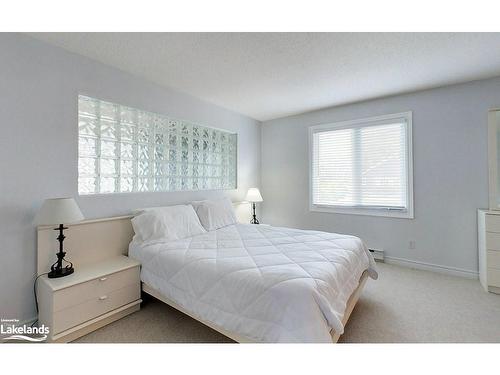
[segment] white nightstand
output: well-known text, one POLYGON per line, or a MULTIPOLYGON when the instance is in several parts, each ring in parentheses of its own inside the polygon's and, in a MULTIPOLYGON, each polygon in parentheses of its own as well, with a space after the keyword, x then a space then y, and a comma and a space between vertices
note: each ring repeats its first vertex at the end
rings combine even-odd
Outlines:
POLYGON ((48 341, 57 342, 67 342, 73 340, 140 309, 140 262, 125 256, 117 256, 105 261, 91 265, 83 266, 75 269, 75 273, 67 277, 49 279, 46 275, 39 278, 38 288, 39 314, 39 323, 50 327, 48 341))

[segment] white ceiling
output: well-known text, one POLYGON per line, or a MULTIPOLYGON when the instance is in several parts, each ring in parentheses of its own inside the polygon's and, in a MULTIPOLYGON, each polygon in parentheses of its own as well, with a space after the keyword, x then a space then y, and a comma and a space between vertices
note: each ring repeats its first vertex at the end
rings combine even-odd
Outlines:
POLYGON ((34 37, 131 73, 162 85, 167 86, 262 121, 331 106, 500 75, 500 33, 256 33, 30 33, 34 37))

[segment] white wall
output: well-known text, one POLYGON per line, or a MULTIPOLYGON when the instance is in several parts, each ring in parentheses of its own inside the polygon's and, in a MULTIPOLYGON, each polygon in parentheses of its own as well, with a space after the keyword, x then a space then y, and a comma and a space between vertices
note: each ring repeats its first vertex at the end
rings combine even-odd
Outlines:
POLYGON ((476 272, 478 267, 477 246, 476 209, 488 206, 487 144, 487 109, 500 106, 500 79, 492 79, 409 94, 316 111, 262 123, 262 167, 263 221, 272 224, 353 234, 363 238, 370 247, 382 248, 389 256, 476 272), (308 208, 308 127, 312 125, 400 112, 413 110, 413 131, 415 220, 310 212, 308 208), (416 240, 416 249, 409 249, 409 240, 416 240))
POLYGON ((233 131, 238 132, 238 189, 227 192, 234 201, 242 200, 248 187, 260 185, 260 122, 199 100, 184 94, 163 88, 123 72, 19 34, 0 34, 0 286, 0 318, 31 319, 35 314, 32 288, 35 270, 36 233, 33 218, 45 197, 75 196, 86 218, 111 216, 129 213, 132 208, 176 203, 223 194, 219 191, 188 193, 143 193, 77 197, 77 94, 82 93, 130 106, 233 131))

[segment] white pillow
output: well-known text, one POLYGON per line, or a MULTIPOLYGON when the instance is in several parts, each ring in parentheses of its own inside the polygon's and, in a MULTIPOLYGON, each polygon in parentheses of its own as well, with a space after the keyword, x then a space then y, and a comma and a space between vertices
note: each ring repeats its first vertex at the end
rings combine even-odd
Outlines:
POLYGON ((202 225, 208 231, 212 231, 229 225, 236 224, 237 222, 232 203, 229 198, 226 197, 218 200, 210 200, 191 202, 196 211, 202 225))
POLYGON ((175 205, 177 206, 159 207, 145 211, 132 219, 133 228, 139 241, 149 243, 159 241, 168 241, 181 239, 204 233, 206 232, 200 223, 199 219, 191 205, 175 205))

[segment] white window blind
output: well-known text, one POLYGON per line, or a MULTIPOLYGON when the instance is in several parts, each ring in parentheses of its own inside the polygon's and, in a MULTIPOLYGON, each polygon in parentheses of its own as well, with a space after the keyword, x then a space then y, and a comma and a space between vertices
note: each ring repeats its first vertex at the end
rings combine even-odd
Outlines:
POLYGON ((411 169, 411 113, 406 113, 335 124, 311 127, 311 208, 338 208, 343 212, 349 213, 349 209, 358 211, 352 213, 372 213, 377 215, 410 217, 412 215, 411 169))

